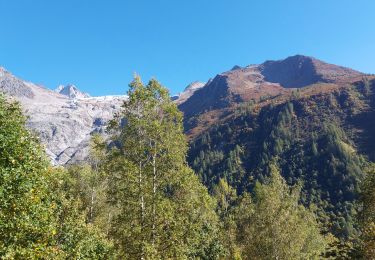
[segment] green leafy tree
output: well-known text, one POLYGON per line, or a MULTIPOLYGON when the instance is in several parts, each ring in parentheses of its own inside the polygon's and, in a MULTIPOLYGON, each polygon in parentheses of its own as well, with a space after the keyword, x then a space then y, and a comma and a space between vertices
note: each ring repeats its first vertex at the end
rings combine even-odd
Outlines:
POLYGON ((129 100, 123 104, 123 110, 110 125, 113 132, 113 143, 118 145, 109 156, 107 170, 110 175, 110 199, 118 208, 119 212, 114 221, 112 234, 123 257, 130 259, 154 259, 165 258, 184 259, 196 257, 206 259, 216 259, 220 253, 220 246, 215 240, 217 218, 214 212, 215 204, 185 161, 187 147, 182 125, 182 116, 175 105, 171 100, 167 90, 155 80, 151 80, 146 86, 142 84, 141 79, 137 76, 130 85, 129 100))
POLYGON ((108 259, 111 255, 111 245, 95 227, 85 222, 85 215, 80 212, 81 201, 73 196, 71 183, 66 172, 61 169, 55 169, 50 166, 37 139, 25 129, 25 119, 18 104, 7 100, 0 96, 0 259, 108 259))
POLYGON ((19 104, 14 102, 9 101, 0 95, 0 258, 5 259, 47 258, 54 254, 55 248, 53 243, 56 232, 54 228, 55 218, 53 212, 52 202, 49 196, 48 177, 49 179, 49 165, 36 138, 26 130, 25 125, 26 119, 23 115, 19 104))
POLYGON ((93 135, 90 145, 90 153, 86 162, 68 167, 69 193, 76 199, 81 201, 80 209, 86 217, 86 222, 94 225, 100 228, 104 233, 108 235, 110 228, 110 224, 111 220, 115 214, 114 208, 109 204, 107 195, 108 191, 108 176, 104 168, 103 162, 105 161, 106 151, 106 143, 102 136, 98 135, 93 135))
POLYGON ((220 179, 218 184, 214 186, 213 191, 213 196, 217 199, 218 203, 218 211, 220 216, 225 217, 229 212, 230 208, 234 203, 237 199, 237 197, 236 190, 228 184, 226 180, 222 178, 223 179, 220 179))
POLYGON ((214 186, 213 191, 213 196, 217 201, 217 212, 220 218, 222 225, 223 232, 222 233, 223 237, 222 240, 226 249, 228 255, 235 259, 240 259, 240 250, 237 244, 236 237, 236 228, 235 217, 232 213, 232 209, 237 202, 238 198, 236 190, 227 183, 224 178, 221 178, 218 184, 214 186))
POLYGON ((274 165, 271 165, 271 175, 266 184, 257 183, 254 192, 254 197, 245 194, 235 212, 237 220, 237 240, 242 250, 242 256, 246 259, 318 259, 324 251, 326 247, 326 239, 321 233, 314 214, 303 206, 299 204, 299 199, 300 187, 290 188, 283 179, 274 165))
MULTIPOLYGON (((100 229, 100 225, 95 225, 88 218, 90 212, 85 209, 85 195, 78 196, 74 191, 77 187, 77 179, 72 177, 71 173, 61 168, 59 169, 53 169, 54 173, 50 179, 49 187, 54 191, 51 195, 53 201, 54 214, 57 218, 57 224, 54 231, 55 235, 55 244, 59 251, 59 257, 62 259, 110 259, 114 257, 112 243, 105 237, 105 233, 100 229)), ((89 186, 88 192, 92 191, 89 186)), ((84 189, 80 191, 84 194, 84 189)), ((88 207, 91 205, 89 202, 88 207)))

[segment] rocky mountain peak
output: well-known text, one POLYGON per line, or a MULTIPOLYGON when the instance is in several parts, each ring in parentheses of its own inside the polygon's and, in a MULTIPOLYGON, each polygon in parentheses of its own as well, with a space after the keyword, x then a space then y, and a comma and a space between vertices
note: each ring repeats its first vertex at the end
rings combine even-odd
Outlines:
POLYGON ((193 82, 186 86, 183 92, 176 96, 172 97, 172 101, 173 100, 178 104, 180 104, 184 102, 194 94, 194 92, 200 89, 206 85, 207 84, 202 82, 196 81, 193 82))
POLYGON ((23 98, 27 98, 32 99, 34 96, 33 90, 30 87, 30 83, 21 80, 17 78, 4 68, 0 66, 0 93, 1 93, 12 96, 13 97, 23 98))
MULTIPOLYGON (((258 65, 251 65, 241 68, 236 66, 230 70, 217 75, 202 87, 198 89, 188 98, 178 103, 185 116, 185 121, 190 123, 185 125, 186 129, 191 129, 199 124, 195 122, 200 122, 198 128, 202 129, 225 114, 225 110, 235 107, 237 104, 245 102, 257 102, 262 100, 290 94, 294 88, 300 88, 310 86, 317 86, 327 83, 338 86, 344 86, 355 82, 362 79, 363 73, 348 68, 327 63, 311 57, 302 55, 295 55, 282 60, 268 61, 258 65), (199 117, 199 121, 195 119, 199 117)), ((320 89, 315 91, 324 91, 324 85, 320 89)))
POLYGON ((195 81, 186 86, 186 89, 185 87, 184 91, 195 90, 200 88, 204 86, 205 84, 205 83, 197 81, 195 81))
POLYGON ((277 83, 286 88, 297 88, 306 86, 320 82, 323 83, 341 83, 354 78, 359 77, 364 74, 348 68, 327 63, 309 56, 299 55, 295 55, 282 60, 272 61, 267 61, 258 66, 260 73, 264 76, 264 80, 273 83, 277 83))
POLYGON ((242 69, 242 67, 238 65, 234 65, 236 66, 233 66, 231 70, 235 70, 242 69))
POLYGON ((58 86, 55 90, 56 92, 66 96, 72 99, 88 98, 90 95, 86 93, 82 92, 73 84, 70 84, 66 85, 62 85, 58 86))

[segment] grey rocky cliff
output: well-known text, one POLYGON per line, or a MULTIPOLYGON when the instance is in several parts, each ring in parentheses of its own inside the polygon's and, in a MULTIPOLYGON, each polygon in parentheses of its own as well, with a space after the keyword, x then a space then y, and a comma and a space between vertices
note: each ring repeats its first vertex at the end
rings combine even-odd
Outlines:
POLYGON ((41 141, 46 147, 46 151, 55 165, 64 165, 84 160, 88 156, 89 142, 92 134, 97 132, 104 134, 107 122, 112 118, 115 112, 119 110, 121 105, 128 98, 125 96, 113 96, 93 97, 81 92, 74 85, 69 85, 61 88, 59 93, 37 85, 19 79, 4 69, 0 67, 0 92, 5 93, 6 96, 13 98, 20 102, 26 114, 29 118, 27 123, 29 128, 36 132, 40 137, 41 141))

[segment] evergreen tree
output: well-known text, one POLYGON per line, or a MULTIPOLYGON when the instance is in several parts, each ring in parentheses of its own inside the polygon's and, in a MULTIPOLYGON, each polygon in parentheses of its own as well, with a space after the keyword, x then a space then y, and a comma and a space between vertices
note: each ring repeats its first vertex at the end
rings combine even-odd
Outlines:
POLYGON ((362 244, 361 248, 362 254, 364 259, 375 259, 375 197, 375 166, 371 165, 368 170, 366 178, 363 184, 362 197, 361 195, 362 210, 359 217, 361 229, 361 240, 362 244))

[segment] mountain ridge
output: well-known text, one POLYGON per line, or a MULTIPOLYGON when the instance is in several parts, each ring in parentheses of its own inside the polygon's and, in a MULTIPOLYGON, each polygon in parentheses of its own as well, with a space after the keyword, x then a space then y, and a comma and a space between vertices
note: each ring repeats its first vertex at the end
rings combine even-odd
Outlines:
MULTIPOLYGON (((297 55, 278 61, 267 61, 261 64, 243 67, 235 66, 230 70, 218 74, 206 83, 195 81, 188 85, 179 95, 174 98, 176 103, 185 116, 185 127, 188 135, 192 137, 197 136, 217 122, 226 118, 239 105, 249 103, 256 103, 258 107, 275 101, 291 97, 297 89, 290 86, 298 86, 305 93, 318 93, 326 91, 332 91, 346 84, 350 84, 362 78, 365 74, 343 67, 326 63, 308 56, 297 55)), ((106 123, 119 108, 122 103, 128 98, 124 96, 113 96, 91 97, 86 93, 81 92, 75 85, 60 86, 57 92, 18 78, 0 66, 0 91, 5 93, 19 101, 29 117, 28 126, 36 131, 45 145, 47 152, 55 164, 64 164, 82 160, 87 156, 88 141, 92 133, 98 132, 104 133, 106 123)))
POLYGON ((195 135, 195 133, 205 129, 205 125, 209 125, 218 120, 225 115, 227 110, 246 102, 258 103, 262 100, 275 98, 279 96, 288 96, 298 89, 316 85, 320 85, 318 89, 324 90, 324 84, 338 86, 342 86, 353 83, 362 79, 366 74, 344 67, 327 63, 311 57, 300 55, 295 55, 282 60, 273 61, 269 61, 256 65, 251 65, 244 67, 235 66, 235 68, 217 75, 203 87, 194 92, 187 100, 179 105, 180 110, 185 114, 185 127, 189 134, 195 135))
POLYGON ((295 55, 282 60, 271 61, 267 61, 259 65, 261 73, 266 81, 278 83, 282 86, 288 88, 295 88, 302 87, 320 82, 323 83, 332 83, 345 82, 351 78, 357 77, 365 74, 349 68, 324 62, 313 57, 301 55, 295 55))

